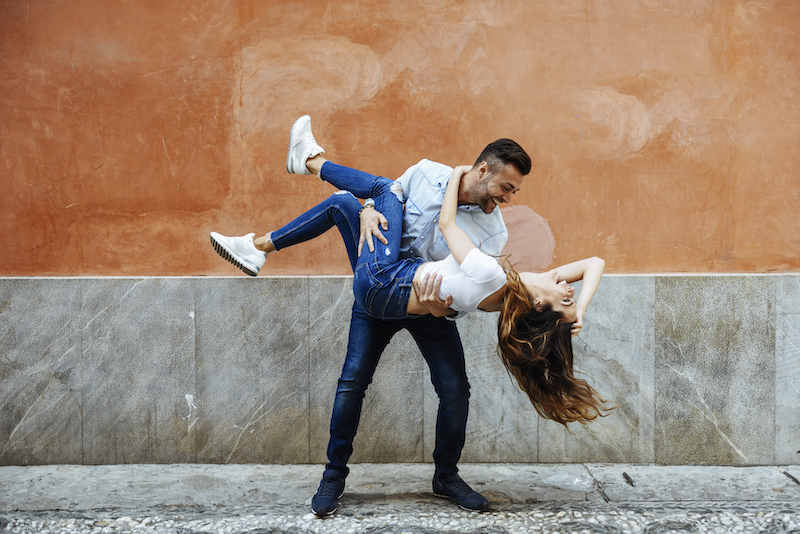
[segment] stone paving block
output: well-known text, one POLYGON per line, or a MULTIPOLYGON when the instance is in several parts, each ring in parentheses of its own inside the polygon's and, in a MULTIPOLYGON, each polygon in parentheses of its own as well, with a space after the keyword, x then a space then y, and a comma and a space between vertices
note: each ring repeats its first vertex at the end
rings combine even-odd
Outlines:
MULTIPOLYGON (((606 417, 599 418, 587 424, 571 423, 568 430, 553 421, 541 419, 539 428, 540 450, 539 462, 579 462, 594 461, 647 463, 654 461, 653 435, 654 389, 654 349, 653 342, 655 281, 651 276, 605 276, 593 298, 584 321, 582 332, 573 341, 576 375, 588 381, 610 405, 618 407, 606 417)), ((576 283, 576 295, 580 290, 580 283, 576 283)))
POLYGON ((776 387, 775 396, 776 405, 775 410, 775 459, 778 464, 800 463, 800 306, 800 275, 786 275, 778 278, 778 305, 775 354, 776 387))
POLYGON ((83 463, 187 462, 195 460, 195 444, 188 422, 184 419, 190 411, 185 396, 194 390, 195 348, 194 295, 190 280, 177 278, 159 278, 123 279, 94 279, 82 281, 82 304, 79 316, 83 326, 81 378, 83 400, 83 463))
POLYGON ((0 464, 17 464, 82 463, 81 343, 80 300, 80 284, 70 279, 0 279, 0 407, 0 464))
POLYGON ((212 463, 300 463, 309 461, 308 403, 309 362, 309 283, 307 278, 238 278, 197 280, 197 381, 194 413, 198 446, 197 461, 212 463))
POLYGON ((655 440, 656 462, 662 464, 726 464, 753 465, 773 463, 775 458, 775 360, 776 278, 767 276, 665 276, 656 278, 656 381, 655 440))
MULTIPOLYGON (((183 464, 161 465, 143 464, 106 466, 0 466, 0 513, 15 510, 113 510, 117 513, 137 513, 154 507, 177 509, 189 506, 196 510, 226 508, 259 510, 261 514, 280 512, 285 506, 300 505, 303 516, 309 512, 308 504, 318 485, 321 465, 229 465, 183 464)), ((590 474, 583 465, 463 464, 461 474, 497 505, 546 501, 579 503, 583 501, 598 502, 601 498, 594 488, 590 474), (587 479, 592 490, 558 488, 558 481, 565 477, 587 479)), ((353 464, 342 503, 367 500, 375 505, 384 497, 396 497, 392 500, 396 506, 398 496, 410 496, 414 512, 420 512, 419 502, 432 501, 445 513, 459 513, 459 509, 450 501, 434 498, 432 494, 430 465, 417 463, 387 464, 353 464)), ((370 512, 370 506, 354 510, 350 508, 351 513, 370 512)))
POLYGON ((587 468, 600 483, 606 496, 613 502, 660 501, 681 502, 704 501, 785 501, 796 503, 800 497, 800 487, 784 474, 785 468, 773 466, 673 466, 588 464, 587 468), (624 474, 628 475, 634 486, 624 478, 624 474))

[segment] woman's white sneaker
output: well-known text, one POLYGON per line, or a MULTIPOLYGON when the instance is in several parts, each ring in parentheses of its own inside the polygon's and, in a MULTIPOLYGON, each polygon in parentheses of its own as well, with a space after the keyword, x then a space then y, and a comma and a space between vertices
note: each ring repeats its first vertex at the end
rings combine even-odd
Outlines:
POLYGON ((297 120, 291 129, 289 147, 286 163, 286 168, 289 173, 310 175, 311 174, 306 165, 308 159, 325 152, 316 142, 311 130, 310 119, 309 115, 304 115, 297 120))
POLYGON ((254 233, 251 233, 244 236, 234 237, 224 236, 216 232, 211 232, 209 237, 214 248, 221 257, 238 267, 247 274, 251 276, 255 276, 266 261, 267 253, 257 249, 253 243, 254 233))

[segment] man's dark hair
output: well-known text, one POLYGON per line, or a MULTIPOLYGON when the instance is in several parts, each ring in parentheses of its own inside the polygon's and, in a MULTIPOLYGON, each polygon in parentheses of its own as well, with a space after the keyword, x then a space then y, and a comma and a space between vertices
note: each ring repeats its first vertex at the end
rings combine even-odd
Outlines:
POLYGON ((475 166, 482 162, 486 162, 490 171, 495 172, 496 168, 501 164, 511 164, 524 176, 530 173, 531 167, 531 159, 521 146, 513 140, 504 138, 495 141, 487 145, 476 161, 475 166))

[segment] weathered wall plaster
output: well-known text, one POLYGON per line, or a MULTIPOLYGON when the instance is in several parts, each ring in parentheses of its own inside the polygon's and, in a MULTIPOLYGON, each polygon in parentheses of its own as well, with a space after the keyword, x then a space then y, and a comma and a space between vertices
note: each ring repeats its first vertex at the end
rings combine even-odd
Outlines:
MULTIPOLYGON (((32 1, 0 3, 0 225, 6 237, 0 275, 231 275, 237 272, 216 257, 206 238, 210 230, 233 234, 273 229, 330 194, 332 188, 307 177, 290 176, 283 170, 288 129, 297 115, 311 113, 319 140, 336 161, 392 178, 423 157, 451 164, 471 163, 485 144, 499 137, 514 137, 534 156, 535 168, 508 213, 523 229, 542 232, 534 241, 511 240, 512 260, 547 266, 594 254, 606 258, 608 272, 791 272, 800 268, 800 179, 800 4, 775 0, 692 2, 593 0, 550 2, 469 1, 381 2, 259 1, 106 3, 98 0, 32 1)), ((266 274, 349 274, 349 267, 336 235, 270 257, 266 274)))

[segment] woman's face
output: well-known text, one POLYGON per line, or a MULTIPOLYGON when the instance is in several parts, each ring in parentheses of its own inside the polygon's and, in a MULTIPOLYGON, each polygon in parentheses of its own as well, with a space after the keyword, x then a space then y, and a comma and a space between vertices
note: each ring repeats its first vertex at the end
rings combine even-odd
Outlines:
POLYGON ((520 273, 520 278, 528 291, 529 295, 533 298, 535 307, 550 305, 553 310, 563 313, 567 321, 574 323, 577 319, 576 303, 574 299, 574 288, 568 285, 566 281, 562 280, 558 274, 557 269, 543 273, 520 273))

